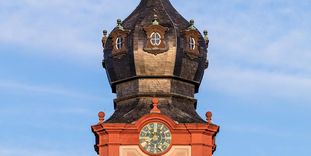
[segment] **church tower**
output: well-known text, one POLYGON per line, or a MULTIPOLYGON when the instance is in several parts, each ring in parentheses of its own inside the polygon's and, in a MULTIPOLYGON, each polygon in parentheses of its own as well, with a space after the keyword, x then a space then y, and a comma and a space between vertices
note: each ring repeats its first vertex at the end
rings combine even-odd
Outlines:
POLYGON ((141 0, 140 4, 124 21, 118 20, 116 26, 109 35, 104 30, 102 42, 104 49, 104 58, 102 64, 106 71, 111 87, 113 93, 117 95, 114 101, 114 114, 105 121, 105 112, 98 113, 99 119, 98 124, 91 126, 96 139, 95 150, 100 156, 211 156, 216 148, 215 141, 215 137, 219 130, 219 126, 212 123, 211 119, 212 115, 210 111, 206 113, 206 120, 204 120, 196 113, 197 101, 193 95, 198 92, 205 70, 208 66, 207 51, 209 41, 206 30, 202 34, 197 29, 193 20, 187 21, 178 13, 172 5, 169 0, 141 0))

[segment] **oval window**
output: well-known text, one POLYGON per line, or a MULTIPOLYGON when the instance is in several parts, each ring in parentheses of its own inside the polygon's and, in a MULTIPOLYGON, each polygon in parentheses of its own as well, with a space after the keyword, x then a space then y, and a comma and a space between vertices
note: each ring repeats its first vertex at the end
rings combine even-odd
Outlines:
POLYGON ((196 45, 195 39, 191 37, 189 39, 189 49, 194 50, 196 45))
POLYGON ((116 49, 122 49, 123 43, 123 38, 121 37, 117 37, 116 42, 116 49))
POLYGON ((161 35, 159 33, 155 32, 153 32, 150 37, 151 38, 150 41, 153 46, 159 46, 161 42, 161 35))

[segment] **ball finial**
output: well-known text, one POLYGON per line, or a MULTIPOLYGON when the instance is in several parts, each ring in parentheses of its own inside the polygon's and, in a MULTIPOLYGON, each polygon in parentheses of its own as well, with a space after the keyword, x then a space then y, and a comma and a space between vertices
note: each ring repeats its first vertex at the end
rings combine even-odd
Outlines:
POLYGON ((159 100, 157 98, 153 98, 152 100, 153 106, 152 111, 151 109, 150 113, 161 113, 160 109, 158 108, 158 104, 159 100))
POLYGON ((194 20, 192 18, 190 21, 191 26, 192 25, 194 25, 194 20))
POLYGON ((104 121, 105 113, 103 112, 99 112, 98 115, 99 119, 99 123, 103 123, 104 121))
POLYGON ((107 30, 103 30, 102 44, 102 47, 105 48, 106 42, 108 38, 107 35, 107 30))
POLYGON ((117 24, 120 25, 121 25, 122 21, 121 19, 117 19, 117 24))
POLYGON ((116 28, 118 28, 120 30, 124 31, 124 27, 122 25, 122 20, 121 19, 117 19, 117 24, 116 28))
POLYGON ((206 119, 208 123, 213 123, 211 122, 212 120, 212 111, 211 113, 210 111, 206 113, 206 119))
POLYGON ((103 30, 103 35, 106 36, 107 34, 107 30, 103 30))
POLYGON ((188 30, 196 30, 196 27, 194 25, 194 20, 192 18, 189 22, 190 24, 188 28, 188 30))
POLYGON ((206 30, 203 31, 205 43, 206 44, 206 48, 210 47, 209 46, 209 42, 208 31, 206 30))
POLYGON ((153 98, 152 100, 153 104, 159 105, 158 104, 159 100, 157 98, 153 98))
POLYGON ((153 26, 154 25, 159 25, 158 18, 158 17, 155 13, 152 21, 153 26))

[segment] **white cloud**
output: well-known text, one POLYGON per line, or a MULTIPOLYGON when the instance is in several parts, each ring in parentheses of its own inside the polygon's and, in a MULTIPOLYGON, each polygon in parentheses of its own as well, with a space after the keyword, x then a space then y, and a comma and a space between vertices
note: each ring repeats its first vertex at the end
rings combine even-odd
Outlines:
MULTIPOLYGON (((311 57, 308 50, 310 48, 311 36, 309 28, 310 24, 305 10, 297 10, 298 6, 311 4, 305 1, 299 2, 286 1, 254 0, 245 2, 240 0, 230 1, 209 1, 195 0, 198 4, 191 1, 178 2, 180 1, 172 1, 178 10, 189 19, 193 18, 197 19, 196 25, 201 29, 209 28, 210 32, 211 45, 210 52, 219 54, 214 56, 221 57, 223 62, 243 62, 249 64, 264 65, 270 68, 281 68, 285 67, 293 70, 297 70, 311 72, 306 66, 310 66, 310 61, 311 57), (202 3, 206 5, 196 5, 202 3)), ((104 0, 94 0, 90 1, 84 0, 57 0, 53 1, 47 0, 14 0, 10 1, 1 1, 0 3, 4 10, 0 16, 1 21, 0 26, 0 42, 20 45, 37 49, 34 53, 45 53, 57 55, 64 55, 67 57, 92 57, 101 58, 101 46, 100 42, 102 29, 106 29, 111 30, 115 24, 115 18, 126 18, 132 10, 137 6, 139 0, 134 1, 122 0, 118 1, 104 0), (118 11, 114 10, 118 7, 118 11)))
MULTIPOLYGON (((197 27, 201 30, 209 28, 211 42, 209 51, 211 66, 206 73, 202 88, 207 87, 213 91, 218 91, 223 94, 234 95, 242 99, 251 98, 255 100, 271 98, 281 98, 285 100, 292 100, 291 104, 310 106, 311 74, 311 56, 310 5, 310 1, 273 0, 219 0, 215 1, 197 0, 187 1, 171 0, 179 11, 188 19, 195 18, 197 27)), ((63 55, 68 58, 74 57, 83 58, 93 57, 101 58, 101 29, 111 30, 115 24, 115 19, 119 18, 124 19, 135 7, 140 0, 120 0, 116 1, 108 0, 0 0, 0 44, 8 44, 14 46, 21 46, 25 48, 24 55, 29 55, 41 53, 47 54, 52 57, 63 55)), ((0 80, 0 91, 6 92, 11 90, 15 93, 38 94, 49 94, 97 100, 102 98, 66 88, 62 86, 29 84, 21 82, 0 80)), ((89 155, 75 149, 73 151, 33 149, 7 148, 1 146, 0 151, 0 156, 15 156, 19 155, 34 156, 54 156, 89 155)), ((266 134, 270 136, 285 137, 291 136, 293 133, 280 133, 279 129, 274 129, 259 125, 244 125, 238 123, 234 126, 228 125, 227 130, 256 134, 266 134)), ((51 114, 87 114, 91 111, 82 107, 73 108, 69 107, 59 110, 53 106, 54 110, 49 110, 51 114)), ((2 115, 6 117, 5 113, 18 113, 25 110, 12 105, 12 109, 2 109, 2 115)), ((68 123, 53 120, 55 128, 68 127, 68 123)), ((35 112, 47 113, 40 111, 36 108, 30 108, 35 112)), ((33 122, 36 126, 42 127, 41 123, 33 122)), ((108 104, 99 108, 108 109, 108 104)), ((108 117, 112 110, 111 106, 107 114, 108 117)), ((34 113, 30 110, 25 113, 34 113)), ((285 118, 290 121, 294 120, 285 118)))
POLYGON ((19 82, 14 81, 10 80, 0 80, 0 91, 7 92, 11 90, 12 90, 17 93, 20 92, 22 92, 28 94, 35 94, 33 93, 40 94, 45 94, 49 95, 49 94, 66 96, 71 97, 75 97, 85 99, 99 100, 103 98, 95 96, 94 95, 90 95, 76 91, 70 90, 63 87, 57 86, 50 86, 38 85, 30 84, 19 82))
MULTIPOLYGON (((214 71, 209 77, 214 81, 215 88, 221 88, 229 92, 246 91, 250 89, 254 92, 268 90, 279 96, 288 95, 302 97, 306 90, 310 89, 311 63, 310 43, 311 39, 310 30, 306 29, 310 22, 306 21, 292 25, 297 19, 302 19, 306 16, 302 10, 297 10, 297 6, 302 4, 289 1, 246 1, 236 0, 232 1, 202 2, 210 5, 197 5, 189 1, 182 2, 172 1, 180 12, 186 16, 198 19, 197 26, 202 29, 207 25, 210 29, 210 35, 211 43, 209 51, 211 65, 209 70, 214 71), (295 90, 303 93, 292 94, 295 90), (289 19, 278 19, 285 16, 289 19), (217 83, 217 80, 222 80, 222 83, 217 83), (234 7, 246 7, 241 9, 234 7)), ((117 2, 109 0, 95 1, 80 0, 76 1, 72 0, 65 1, 61 0, 22 0, 20 1, 1 1, 1 5, 5 8, 0 26, 3 33, 0 34, 0 41, 43 49, 45 53, 81 57, 92 56, 101 57, 100 37, 102 28, 112 29, 116 17, 124 18, 132 11, 140 0, 133 1, 123 0, 117 2)), ((66 91, 61 91, 57 89, 43 89, 39 87, 32 88, 23 84, 14 87, 55 93, 71 95, 66 91)))
MULTIPOLYGON (((311 61, 311 52, 310 54, 311 46, 311 20, 307 17, 311 12, 307 7, 311 7, 311 3, 307 1, 276 1, 266 0, 262 1, 254 0, 247 1, 235 0, 233 1, 221 1, 205 2, 205 7, 197 6, 193 7, 183 7, 183 5, 179 8, 188 16, 192 16, 197 19, 196 25, 202 30, 208 28, 209 32, 210 40, 209 56, 211 57, 210 63, 225 66, 240 65, 249 66, 255 66, 267 70, 281 70, 282 72, 297 73, 311 75, 311 61)), ((191 4, 192 1, 182 2, 191 4)))
POLYGON ((208 87, 212 90, 231 95, 237 96, 241 99, 267 99, 276 98, 291 101, 292 104, 303 105, 310 105, 311 99, 309 95, 311 88, 311 43, 311 20, 307 17, 307 12, 311 12, 306 6, 311 6, 311 2, 303 1, 299 2, 293 1, 272 1, 268 0, 264 1, 223 1, 211 2, 206 7, 205 14, 198 14, 197 19, 203 23, 198 26, 202 29, 209 27, 210 43, 209 53, 210 59, 210 66, 205 76, 202 87, 208 87))
POLYGON ((240 133, 258 135, 265 136, 275 138, 282 138, 299 137, 297 136, 301 137, 301 135, 297 135, 297 133, 293 132, 285 131, 280 129, 276 129, 273 127, 269 127, 262 125, 256 125, 252 124, 246 125, 248 124, 242 125, 239 123, 237 124, 223 125, 222 128, 223 129, 226 131, 231 131, 231 133, 236 133, 236 132, 240 133))
POLYGON ((299 75, 290 75, 282 73, 274 72, 263 71, 251 69, 247 69, 222 67, 211 69, 208 73, 207 77, 202 84, 206 85, 213 90, 218 91, 225 94, 238 96, 242 99, 262 99, 277 98, 291 100, 295 99, 295 104, 299 105, 302 104, 306 105, 310 105, 310 103, 306 103, 307 101, 311 101, 309 94, 311 89, 311 78, 303 77, 299 75))
MULTIPOLYGON (((0 27, 1 32, 0 37, 0 43, 23 46, 27 48, 36 49, 32 52, 58 55, 64 55, 67 57, 78 57, 82 58, 87 57, 101 57, 101 46, 100 42, 102 29, 105 27, 111 29, 115 24, 115 20, 116 16, 124 16, 125 12, 121 11, 115 12, 114 8, 119 8, 122 10, 131 10, 131 2, 125 0, 121 6, 117 3, 109 0, 96 1, 77 0, 66 0, 68 1, 58 0, 53 1, 47 0, 25 0, 13 1, 1 1, 0 3, 3 9, 0 15, 1 22, 0 27)), ((30 51, 23 51, 28 53, 30 51)))

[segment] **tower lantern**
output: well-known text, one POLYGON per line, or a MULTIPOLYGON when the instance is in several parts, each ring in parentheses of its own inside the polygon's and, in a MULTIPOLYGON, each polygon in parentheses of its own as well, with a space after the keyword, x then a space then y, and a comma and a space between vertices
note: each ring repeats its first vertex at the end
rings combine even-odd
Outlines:
POLYGON ((115 28, 114 28, 107 37, 107 31, 104 31, 103 41, 104 53, 103 66, 106 70, 107 74, 113 93, 116 93, 116 99, 114 99, 114 106, 115 110, 111 117, 104 120, 104 115, 102 111, 99 115, 101 121, 97 124, 92 126, 92 130, 96 138, 95 150, 101 156, 211 156, 215 149, 215 137, 220 127, 211 122, 211 113, 208 114, 208 121, 204 120, 197 114, 196 109, 197 101, 193 95, 198 92, 204 72, 207 67, 208 62, 207 55, 207 48, 208 44, 207 31, 203 36, 195 26, 194 20, 187 21, 178 13, 172 5, 169 0, 142 0, 138 6, 124 21, 118 20, 115 28))

